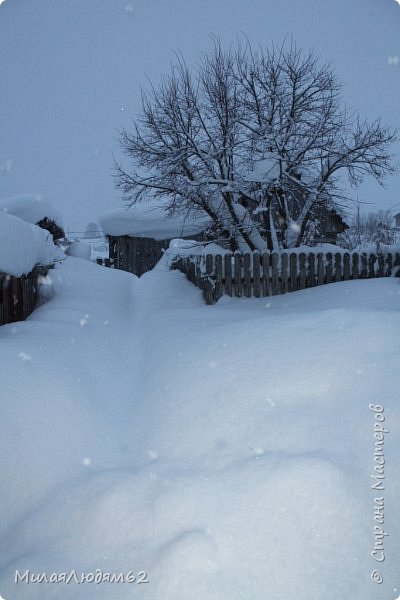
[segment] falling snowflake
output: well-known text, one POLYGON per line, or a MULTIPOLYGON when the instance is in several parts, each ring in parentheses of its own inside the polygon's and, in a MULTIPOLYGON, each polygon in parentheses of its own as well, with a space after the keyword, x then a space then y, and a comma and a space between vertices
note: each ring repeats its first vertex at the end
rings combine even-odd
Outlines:
POLYGON ((87 315, 86 313, 83 318, 80 319, 80 325, 83 326, 87 324, 89 317, 88 313, 87 315))
POLYGON ((30 361, 32 356, 24 352, 20 352, 18 355, 19 358, 24 361, 30 361))
POLYGON ((88 457, 84 457, 82 461, 82 464, 87 467, 91 466, 92 462, 90 458, 88 457))
MULTIPOLYGON (((0 172, 3 174, 9 173, 11 171, 12 165, 12 160, 5 160, 0 166, 0 172)), ((0 5, 2 2, 2 0, 0 0, 0 5)))

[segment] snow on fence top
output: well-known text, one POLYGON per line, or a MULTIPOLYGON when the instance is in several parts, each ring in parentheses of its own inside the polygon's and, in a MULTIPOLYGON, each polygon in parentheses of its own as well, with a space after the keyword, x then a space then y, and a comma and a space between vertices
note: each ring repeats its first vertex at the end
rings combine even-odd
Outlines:
POLYGON ((0 211, 2 211, 15 216, 31 224, 36 224, 46 218, 52 221, 62 228, 63 225, 61 217, 57 211, 50 202, 42 200, 40 194, 24 194, 17 196, 11 197, 0 201, 0 211))
POLYGON ((179 215, 169 216, 164 207, 156 207, 145 204, 125 209, 118 209, 106 213, 99 218, 99 222, 105 235, 118 236, 144 237, 159 240, 186 237, 200 233, 209 225, 209 220, 206 216, 200 215, 195 218, 189 218, 185 215, 179 215))
POLYGON ((21 219, 5 212, 0 212, 0 272, 17 277, 29 273, 37 265, 49 265, 59 260, 63 260, 65 257, 64 253, 54 244, 51 236, 48 232, 35 225, 27 223, 21 219))

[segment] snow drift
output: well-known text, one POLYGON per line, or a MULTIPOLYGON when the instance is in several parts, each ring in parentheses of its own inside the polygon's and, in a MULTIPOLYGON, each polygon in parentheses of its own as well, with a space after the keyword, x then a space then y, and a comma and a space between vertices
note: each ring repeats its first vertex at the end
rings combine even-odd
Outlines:
POLYGON ((321 600, 394 598, 398 577, 400 530, 396 508, 400 491, 400 417, 397 394, 400 289, 398 279, 345 282, 268 299, 222 299, 214 308, 203 305, 201 294, 180 272, 170 272, 163 263, 141 278, 70 258, 52 274, 53 299, 32 314, 28 321, 0 328, 2 387, 6 395, 1 407, 0 451, 3 458, 1 506, 0 589, 5 598, 29 599, 131 598, 135 594, 146 600, 240 600, 288 600, 321 600), (372 559, 374 523, 373 505, 375 493, 371 488, 374 446, 372 404, 383 404, 389 433, 385 445, 386 471, 385 499, 386 561, 381 565, 372 559), (149 583, 36 584, 14 583, 15 570, 36 572, 146 572, 149 583), (371 581, 371 572, 379 567, 385 580, 380 587, 371 581))

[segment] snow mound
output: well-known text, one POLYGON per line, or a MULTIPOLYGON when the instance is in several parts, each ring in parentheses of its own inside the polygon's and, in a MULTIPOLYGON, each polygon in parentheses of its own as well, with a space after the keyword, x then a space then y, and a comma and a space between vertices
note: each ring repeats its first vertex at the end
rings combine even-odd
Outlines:
POLYGON ((143 600, 286 600, 391 599, 398 580, 400 533, 397 506, 400 493, 400 413, 397 401, 400 321, 398 280, 392 278, 338 283, 282 296, 260 299, 223 299, 214 307, 204 306, 200 293, 180 272, 168 270, 166 258, 141 278, 70 257, 50 274, 54 297, 25 322, 0 328, 0 361, 5 367, 1 385, 9 400, 0 406, 0 450, 3 482, 1 498, 0 589, 5 598, 37 600, 131 599, 136 594, 143 600), (14 584, 15 570, 37 573, 122 573, 146 571, 148 584, 14 584), (374 464, 374 416, 368 405, 382 403, 389 434, 385 440, 386 477, 384 493, 370 489, 374 464), (385 496, 385 563, 380 565, 369 556, 374 544, 374 497, 385 496), (370 580, 373 569, 381 569, 385 583, 378 587, 370 580))
POLYGON ((91 256, 91 248, 89 244, 82 242, 73 242, 67 247, 66 252, 67 255, 70 256, 87 260, 90 260, 91 256))
POLYGON ((60 227, 63 228, 62 218, 59 213, 50 202, 43 200, 40 194, 21 194, 23 195, 14 196, 6 199, 0 200, 0 210, 16 216, 25 221, 32 224, 37 224, 43 219, 47 218, 55 223, 60 227))
POLYGON ((32 225, 6 212, 0 212, 0 272, 6 273, 17 277, 30 272, 37 265, 49 265, 65 258, 64 254, 58 247, 54 245, 52 237, 48 232, 35 225, 32 225))

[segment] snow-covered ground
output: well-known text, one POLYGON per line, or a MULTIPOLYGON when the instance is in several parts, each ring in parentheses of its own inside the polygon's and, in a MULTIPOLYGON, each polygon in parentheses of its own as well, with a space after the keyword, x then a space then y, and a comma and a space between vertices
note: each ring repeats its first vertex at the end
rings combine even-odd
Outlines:
POLYGON ((285 600, 394 599, 400 594, 400 524, 398 516, 400 489, 400 417, 398 391, 400 282, 394 278, 339 283, 268 299, 222 299, 213 307, 205 306, 200 293, 179 271, 169 271, 164 262, 141 278, 70 257, 53 271, 41 290, 48 300, 25 321, 0 327, 1 379, 0 453, 2 457, 0 543, 0 594, 7 600, 87 599, 206 600, 285 600), (146 571, 148 583, 14 583, 16 569, 22 573, 111 573, 146 571), (374 461, 376 413, 385 417, 385 491, 371 490, 374 461), (374 500, 384 496, 385 562, 374 561, 374 500), (381 585, 370 580, 375 569, 384 577, 381 585), (383 412, 374 412, 368 405, 381 405, 383 412))

